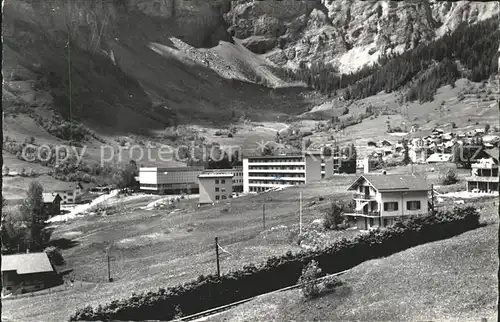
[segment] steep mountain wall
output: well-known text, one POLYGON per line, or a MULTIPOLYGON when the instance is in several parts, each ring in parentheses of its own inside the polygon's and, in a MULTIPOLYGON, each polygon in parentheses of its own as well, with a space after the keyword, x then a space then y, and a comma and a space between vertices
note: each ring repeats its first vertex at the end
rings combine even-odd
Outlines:
MULTIPOLYGON (((217 120, 221 122, 230 121, 233 109, 249 112, 253 109, 268 108, 274 103, 268 90, 255 85, 232 81, 224 78, 203 64, 193 62, 180 57, 178 47, 170 40, 173 36, 196 48, 217 46, 220 41, 232 41, 222 15, 230 9, 229 1, 179 0, 151 1, 129 0, 80 0, 76 1, 50 0, 46 1, 30 0, 11 0, 5 2, 3 27, 4 41, 4 75, 6 82, 24 82, 25 86, 31 87, 32 93, 21 97, 9 90, 12 86, 4 86, 4 106, 14 105, 36 109, 43 106, 51 107, 66 117, 115 130, 128 131, 163 127, 180 123, 217 120), (26 100, 28 96, 35 99, 26 100)), ((292 105, 301 105, 297 92, 293 91, 292 105)), ((281 104, 276 109, 287 109, 288 104, 281 104)))
POLYGON ((358 68, 367 63, 376 61, 380 55, 403 51, 415 47, 418 43, 434 39, 453 29, 461 22, 473 23, 477 21, 486 19, 499 12, 499 4, 495 2, 484 3, 480 2, 394 1, 381 1, 323 0, 319 1, 295 0, 276 1, 272 0, 234 0, 230 13, 226 13, 226 20, 230 25, 230 31, 238 38, 243 39, 248 48, 260 54, 267 53, 267 57, 276 63, 296 67, 302 62, 310 62, 318 59, 336 65, 345 73, 358 68))

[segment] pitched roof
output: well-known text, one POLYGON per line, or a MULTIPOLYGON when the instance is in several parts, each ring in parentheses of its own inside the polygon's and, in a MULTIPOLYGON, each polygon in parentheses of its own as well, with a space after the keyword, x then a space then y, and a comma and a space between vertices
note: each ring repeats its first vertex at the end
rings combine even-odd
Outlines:
POLYGON ((27 274, 49 272, 53 272, 54 270, 46 253, 42 252, 40 253, 17 254, 13 255, 2 255, 1 272, 17 270, 17 274, 27 274))
POLYGON ((485 153, 492 157, 494 159, 498 161, 499 159, 499 150, 500 152, 499 148, 492 148, 494 149, 485 150, 485 153))
POLYGON ((56 193, 42 193, 43 201, 45 203, 53 203, 57 196, 59 196, 60 199, 61 197, 56 193))
POLYGON ((78 186, 81 188, 83 188, 81 184, 78 182, 61 182, 52 190, 55 191, 72 191, 76 190, 78 186))
POLYGON ((363 179, 370 183, 373 187, 379 191, 398 191, 402 190, 407 191, 420 191, 429 190, 431 186, 427 183, 426 179, 416 174, 407 175, 397 174, 364 174, 359 177, 356 180, 347 190, 354 190, 358 183, 363 179))

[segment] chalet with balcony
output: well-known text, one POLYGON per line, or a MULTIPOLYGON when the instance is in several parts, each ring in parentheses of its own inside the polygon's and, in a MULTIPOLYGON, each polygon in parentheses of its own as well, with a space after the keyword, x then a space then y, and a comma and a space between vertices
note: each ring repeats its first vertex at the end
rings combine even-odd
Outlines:
POLYGON ((384 227, 392 225, 395 219, 407 216, 411 216, 427 214, 428 210, 428 193, 430 186, 424 178, 415 174, 410 175, 390 174, 364 174, 357 178, 355 182, 348 188, 348 191, 354 191, 353 198, 356 204, 356 208, 354 212, 344 214, 356 222, 357 229, 366 230, 378 227, 384 227))
POLYGON ((466 178, 466 183, 467 191, 471 192, 498 193, 499 189, 498 156, 499 149, 493 149, 491 150, 485 151, 485 155, 480 159, 476 162, 471 165, 471 176, 466 178))

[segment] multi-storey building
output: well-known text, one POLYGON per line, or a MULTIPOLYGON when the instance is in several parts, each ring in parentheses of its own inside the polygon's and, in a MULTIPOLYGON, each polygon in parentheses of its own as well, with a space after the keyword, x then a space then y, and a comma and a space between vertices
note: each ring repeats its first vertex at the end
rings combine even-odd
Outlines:
POLYGON ((61 204, 69 204, 78 203, 81 199, 83 192, 83 185, 79 182, 62 182, 55 187, 52 192, 59 195, 61 198, 61 204))
POLYGON ((221 200, 231 198, 232 194, 233 183, 232 178, 233 178, 233 174, 229 172, 204 172, 198 175, 199 187, 199 204, 211 204, 221 200))
POLYGON ((161 194, 197 193, 199 188, 198 185, 198 176, 204 171, 203 167, 185 167, 169 168, 147 167, 141 167, 139 170, 139 177, 140 189, 144 191, 161 194))
POLYGON ((355 220, 358 229, 364 230, 376 227, 384 227, 392 225, 397 218, 425 214, 428 212, 428 193, 430 186, 424 178, 417 175, 383 174, 364 174, 356 179, 356 181, 347 189, 354 192, 353 196, 356 206, 354 212, 343 214, 355 220))
POLYGON ((232 188, 233 192, 242 192, 243 190, 243 167, 241 166, 236 166, 230 169, 205 169, 202 173, 207 173, 211 172, 216 173, 226 173, 233 174, 232 179, 232 188))
POLYGON ((199 185, 198 176, 202 173, 222 173, 231 174, 232 178, 231 182, 232 186, 232 191, 237 192, 243 192, 243 168, 241 167, 234 167, 231 169, 205 169, 202 167, 185 167, 169 168, 143 167, 139 169, 139 185, 141 190, 154 193, 163 194, 198 193, 199 191, 199 185))
POLYGON ((498 152, 498 150, 496 156, 491 153, 489 158, 486 157, 481 159, 477 162, 471 165, 471 176, 466 178, 467 191, 472 192, 499 192, 498 152))
POLYGON ((258 156, 245 158, 243 160, 243 192, 259 192, 268 190, 273 188, 298 185, 320 180, 323 178, 330 177, 333 173, 333 158, 329 156, 324 156, 319 152, 306 152, 299 155, 258 156))

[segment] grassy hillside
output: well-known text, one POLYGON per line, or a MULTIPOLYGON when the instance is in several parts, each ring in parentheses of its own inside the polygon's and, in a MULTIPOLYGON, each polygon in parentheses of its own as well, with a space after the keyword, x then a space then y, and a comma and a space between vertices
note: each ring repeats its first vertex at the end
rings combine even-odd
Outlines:
MULTIPOLYGON (((64 248, 63 255, 67 262, 66 269, 73 269, 74 287, 55 290, 52 294, 6 300, 3 305, 3 317, 26 321, 57 321, 67 319, 74 310, 86 304, 95 305, 110 301, 115 298, 126 298, 133 292, 140 292, 178 284, 215 271, 213 244, 215 235, 219 237, 220 245, 230 253, 221 252, 221 268, 223 272, 242 267, 246 264, 260 262, 269 257, 300 249, 296 242, 296 236, 298 232, 299 209, 298 194, 302 192, 304 230, 318 231, 311 222, 322 217, 332 198, 336 200, 347 200, 352 197, 346 190, 354 179, 355 175, 341 175, 328 180, 265 194, 244 196, 213 206, 197 207, 196 200, 178 202, 163 209, 147 210, 139 209, 159 197, 146 196, 117 198, 109 207, 117 214, 105 216, 92 215, 64 223, 55 223, 54 240, 73 241, 74 247, 64 248), (113 243, 111 264, 113 283, 106 283, 107 275, 104 248, 113 243), (266 229, 262 223, 262 203, 266 204, 266 229), (60 304, 61 300, 66 304, 63 308, 60 304)), ((312 233, 306 244, 317 245, 343 237, 351 236, 358 232, 349 230, 340 232, 312 233)), ((438 183, 439 172, 428 174, 428 181, 438 183)), ((411 168, 394 168, 389 172, 408 173, 411 168)), ((422 172, 425 167, 417 167, 416 172, 422 172)), ((467 174, 461 171, 460 179, 467 174)))
POLYGON ((418 246, 391 256, 366 262, 354 268, 340 277, 343 284, 332 293, 321 298, 305 302, 299 290, 289 291, 269 296, 264 296, 226 312, 207 319, 209 321, 264 321, 277 320, 281 321, 298 320, 317 321, 321 320, 342 321, 348 320, 367 321, 421 321, 425 320, 440 321, 469 321, 482 319, 497 320, 497 311, 498 283, 497 278, 498 256, 498 242, 497 237, 498 225, 497 208, 489 201, 478 203, 482 208, 482 221, 488 225, 449 239, 418 246))

